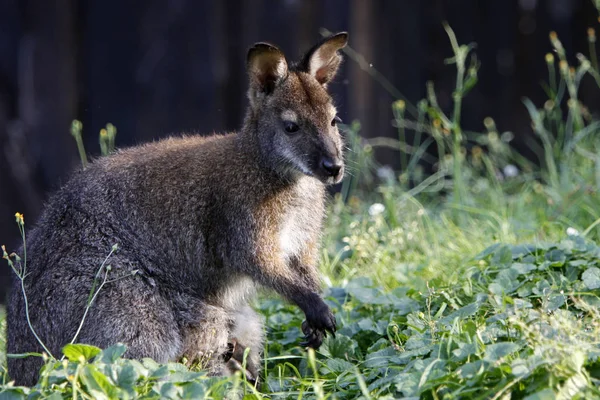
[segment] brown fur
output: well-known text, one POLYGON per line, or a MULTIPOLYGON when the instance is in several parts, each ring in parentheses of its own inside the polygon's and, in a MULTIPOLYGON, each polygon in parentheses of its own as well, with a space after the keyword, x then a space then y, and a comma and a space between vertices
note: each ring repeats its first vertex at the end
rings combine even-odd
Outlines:
MULTIPOLYGON (((318 348, 327 331, 335 332, 335 317, 320 297, 317 264, 322 219, 324 215, 325 184, 338 182, 343 174, 341 139, 334 121, 335 110, 324 87, 340 65, 337 51, 346 44, 347 34, 338 34, 316 45, 298 65, 289 65, 279 50, 268 44, 257 44, 248 52, 250 106, 241 132, 207 137, 191 136, 168 139, 127 149, 93 163, 87 170, 78 173, 52 197, 36 227, 28 235, 28 276, 25 281, 33 327, 55 356, 72 339, 83 314, 94 276, 113 244, 119 244, 119 251, 109 258, 111 280, 138 271, 136 275, 113 281, 103 288, 92 307, 77 341, 105 347, 121 341, 128 346, 127 357, 151 357, 162 363, 186 357, 190 363, 198 361, 213 374, 226 374, 240 367, 239 355, 246 348, 251 348, 247 372, 254 380, 259 369, 263 337, 262 319, 247 306, 258 284, 272 289, 299 306, 307 316, 303 326, 307 345, 318 348), (295 118, 296 128, 281 118, 295 118)), ((24 304, 15 278, 8 308, 8 353, 41 352, 26 323, 24 304)), ((33 385, 37 378, 40 360, 30 358, 9 360, 9 374, 19 384, 33 385)))

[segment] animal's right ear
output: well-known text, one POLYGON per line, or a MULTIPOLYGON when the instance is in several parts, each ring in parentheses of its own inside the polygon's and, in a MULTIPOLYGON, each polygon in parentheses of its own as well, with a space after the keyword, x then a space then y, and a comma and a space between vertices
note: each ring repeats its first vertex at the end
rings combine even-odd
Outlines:
POLYGON ((250 83, 248 95, 252 104, 257 97, 272 93, 276 86, 288 76, 288 65, 282 52, 276 47, 267 43, 257 43, 249 49, 247 59, 247 69, 249 76, 250 83))

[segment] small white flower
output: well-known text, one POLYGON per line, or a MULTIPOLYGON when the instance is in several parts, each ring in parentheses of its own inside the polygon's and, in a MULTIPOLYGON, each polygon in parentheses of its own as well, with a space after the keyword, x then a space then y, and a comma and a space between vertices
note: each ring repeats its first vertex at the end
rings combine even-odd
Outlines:
POLYGON ((578 230, 572 227, 568 227, 566 231, 567 235, 570 236, 579 236, 579 234, 580 234, 578 230))
POLYGON ((379 203, 375 203, 370 206, 368 211, 369 215, 374 216, 380 215, 381 214, 385 211, 385 207, 383 204, 379 203))
POLYGON ((376 173, 379 179, 384 180, 395 180, 396 176, 394 170, 390 167, 386 165, 381 167, 377 169, 376 173))
POLYGON ((507 143, 511 142, 514 138, 514 134, 512 132, 508 131, 501 133, 501 141, 507 143))
POLYGON ((516 177, 519 173, 518 168, 510 163, 503 168, 503 174, 507 177, 516 177))

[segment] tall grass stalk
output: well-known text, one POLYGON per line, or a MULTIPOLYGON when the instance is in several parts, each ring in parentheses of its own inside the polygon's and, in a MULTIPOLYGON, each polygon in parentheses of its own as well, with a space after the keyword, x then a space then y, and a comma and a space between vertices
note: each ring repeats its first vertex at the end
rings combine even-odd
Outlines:
POLYGON ((71 134, 74 138, 76 142, 79 155, 82 164, 82 168, 86 170, 88 163, 87 154, 86 154, 82 138, 82 128, 83 126, 81 122, 77 120, 73 120, 71 127, 71 134))
POLYGON ((24 282, 27 276, 27 252, 26 237, 24 225, 24 218, 22 213, 16 213, 15 216, 16 222, 18 226, 22 242, 23 260, 17 254, 13 253, 9 255, 6 251, 5 246, 2 246, 3 257, 7 262, 19 280, 20 284, 20 287, 24 302, 24 306, 27 323, 36 340, 51 359, 55 359, 52 353, 46 346, 37 333, 31 321, 29 311, 29 304, 24 282), (15 263, 10 259, 15 258, 15 263))

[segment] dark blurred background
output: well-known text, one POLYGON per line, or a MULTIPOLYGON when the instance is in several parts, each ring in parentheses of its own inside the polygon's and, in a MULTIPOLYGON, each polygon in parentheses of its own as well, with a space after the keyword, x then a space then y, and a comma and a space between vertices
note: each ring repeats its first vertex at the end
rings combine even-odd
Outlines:
MULTIPOLYGON (((367 62, 413 103, 425 96, 425 81, 434 80, 441 106, 449 108, 455 75, 454 67, 443 62, 453 54, 441 21, 448 21, 461 43, 477 42, 476 52, 480 60, 479 83, 464 102, 464 129, 483 131, 482 119, 492 115, 500 131, 514 131, 516 146, 527 152, 525 140, 530 134, 530 122, 520 99, 526 95, 540 105, 545 99, 540 83, 548 77, 544 56, 550 50, 548 32, 556 31, 572 59, 578 51, 587 54, 586 28, 597 25, 597 12, 590 0, 170 0, 0 0, 0 243, 14 250, 20 241, 13 213, 22 212, 29 227, 34 223, 49 192, 59 187, 73 169, 80 167, 76 147, 69 131, 73 118, 82 120, 87 153, 99 154, 98 132, 109 121, 118 127, 117 146, 127 146, 183 131, 208 133, 236 129, 241 123, 246 102, 245 56, 247 48, 255 41, 269 41, 279 46, 290 59, 296 59, 318 39, 320 28, 350 32, 350 46, 364 57, 367 62)), ((391 104, 396 98, 353 60, 347 59, 332 88, 341 117, 347 122, 360 119, 365 137, 398 136, 392 125, 391 104)), ((0 262, 0 298, 2 302, 10 268, 0 262)), ((585 101, 592 111, 598 109, 598 97, 584 92, 585 101)), ((383 153, 380 161, 398 167, 393 155, 383 153)))

